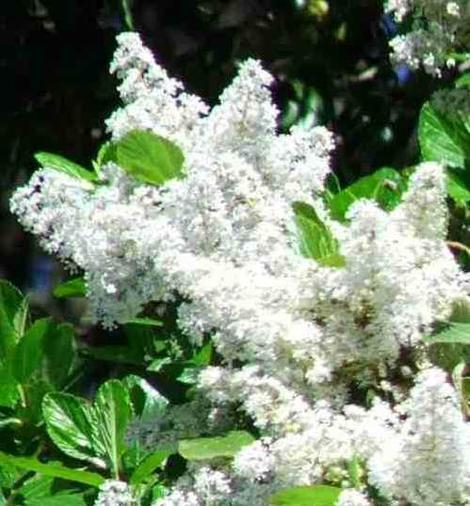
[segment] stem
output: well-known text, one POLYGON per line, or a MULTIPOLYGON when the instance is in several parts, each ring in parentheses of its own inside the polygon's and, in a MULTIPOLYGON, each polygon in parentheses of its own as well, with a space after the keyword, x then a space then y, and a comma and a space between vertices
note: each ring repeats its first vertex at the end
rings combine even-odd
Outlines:
POLYGON ((132 31, 134 31, 134 26, 132 13, 131 8, 132 0, 121 0, 122 10, 123 8, 124 14, 124 19, 128 29, 132 31))

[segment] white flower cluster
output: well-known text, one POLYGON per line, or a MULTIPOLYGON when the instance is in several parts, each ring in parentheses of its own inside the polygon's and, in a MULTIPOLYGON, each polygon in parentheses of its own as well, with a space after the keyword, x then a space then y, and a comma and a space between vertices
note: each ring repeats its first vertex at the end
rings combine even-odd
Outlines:
POLYGON ((119 480, 106 480, 99 488, 99 494, 93 506, 137 506, 137 502, 131 492, 127 483, 119 480))
POLYGON ((405 18, 411 17, 413 21, 412 28, 408 33, 394 37, 390 44, 393 52, 392 59, 398 63, 404 63, 413 69, 418 69, 421 65, 427 73, 437 76, 441 76, 441 68, 446 65, 451 66, 456 64, 451 55, 459 46, 462 42, 469 20, 467 3, 463 0, 450 1, 446 0, 389 0, 386 4, 386 11, 393 13, 396 20, 401 23, 405 18))
POLYGON ((460 117, 464 122, 470 115, 470 89, 466 88, 457 88, 453 89, 443 89, 434 93, 431 98, 431 103, 434 109, 445 116, 460 117))
MULTIPOLYGON (((207 465, 191 470, 158 505, 264 505, 268 494, 287 486, 321 483, 332 469, 346 482, 348 461, 358 457, 383 495, 421 505, 420 496, 436 501, 459 500, 466 492, 465 456, 456 456, 457 444, 466 444, 466 428, 455 402, 455 393, 440 371, 423 372, 410 394, 409 368, 418 369, 412 353, 425 348, 421 338, 436 320, 448 318, 454 301, 464 297, 470 283, 446 247, 447 210, 444 172, 438 164, 426 163, 416 169, 401 203, 388 214, 371 201, 359 201, 349 209, 347 225, 331 221, 321 198, 333 143, 330 133, 321 127, 306 131, 296 128, 283 135, 276 133, 277 111, 268 92, 272 79, 256 60, 248 60, 210 113, 198 98, 186 94, 179 82, 169 78, 135 34, 122 34, 112 67, 122 81, 120 92, 125 105, 107 123, 116 141, 132 129, 148 129, 177 143, 185 154, 184 177, 157 187, 136 182, 113 162, 102 168, 100 184, 95 186, 46 168, 40 171, 12 197, 12 208, 25 227, 40 237, 45 248, 84 270, 94 317, 108 325, 133 318, 148 301, 170 299, 177 292, 186 302, 179 308, 179 325, 197 342, 209 333, 223 362, 200 373, 199 387, 216 406, 240 405, 264 437, 236 456, 232 469, 213 469, 207 465), (298 200, 313 206, 337 238, 345 266, 333 269, 301 256, 293 206, 298 200), (354 400, 356 386, 363 385, 389 401, 376 400, 368 410, 354 400), (386 454, 381 449, 385 442, 404 451, 386 454), (448 431, 442 444, 430 444, 446 426, 448 431), (397 466, 411 470, 406 476, 392 472, 397 466), (453 494, 440 491, 444 476, 453 494), (401 355, 407 356, 408 368, 399 368, 401 355), (434 429, 433 416, 440 418, 434 429)), ((339 504, 365 506, 369 500, 366 489, 344 491, 339 504)))
POLYGON ((445 373, 437 368, 432 368, 420 374, 408 400, 403 407, 406 418, 399 428, 395 437, 384 439, 379 451, 374 454, 370 461, 370 478, 386 496, 403 499, 412 504, 421 505, 433 504, 443 506, 458 503, 470 493, 470 426, 463 418, 455 389, 447 382, 445 373))

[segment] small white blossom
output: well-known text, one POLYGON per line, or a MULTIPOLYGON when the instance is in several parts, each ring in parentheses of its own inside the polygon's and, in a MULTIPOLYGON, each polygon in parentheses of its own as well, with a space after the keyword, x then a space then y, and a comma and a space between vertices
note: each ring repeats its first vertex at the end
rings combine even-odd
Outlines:
POLYGON ((372 504, 363 493, 353 489, 345 489, 340 495, 336 504, 336 506, 371 506, 372 504))
POLYGON ((99 488, 99 494, 93 506, 137 506, 137 502, 132 494, 128 484, 124 482, 116 480, 106 480, 99 488))

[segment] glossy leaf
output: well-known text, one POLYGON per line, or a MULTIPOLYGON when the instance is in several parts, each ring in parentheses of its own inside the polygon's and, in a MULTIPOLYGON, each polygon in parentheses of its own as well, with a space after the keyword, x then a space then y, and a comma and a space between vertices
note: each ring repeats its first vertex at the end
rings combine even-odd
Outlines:
POLYGON ((55 287, 53 291, 53 295, 58 298, 81 297, 86 297, 86 286, 85 281, 83 277, 77 277, 61 283, 55 287))
POLYGON ((136 414, 143 420, 152 419, 156 420, 164 415, 170 402, 151 385, 146 380, 135 375, 130 375, 124 378, 123 382, 130 394, 136 414))
POLYGON ((130 481, 131 485, 138 485, 148 478, 154 471, 164 465, 167 458, 172 454, 177 452, 177 445, 166 445, 155 451, 144 459, 135 470, 131 476, 130 481))
POLYGON ((223 457, 230 458, 240 451, 244 447, 254 442, 255 438, 249 433, 245 431, 233 431, 223 436, 215 437, 209 437, 181 440, 178 446, 179 453, 186 459, 191 461, 206 460, 223 457))
POLYGON ((103 143, 99 150, 96 161, 98 167, 100 168, 107 163, 112 162, 117 162, 116 144, 110 141, 103 143))
POLYGON ((177 178, 183 176, 183 167, 184 157, 181 150, 172 142, 149 131, 139 130, 132 130, 116 143, 116 157, 118 165, 135 178, 143 182, 156 185, 160 185, 173 178, 177 178))
POLYGON ((19 386, 11 371, 11 362, 10 364, 0 365, 0 406, 5 407, 13 408, 17 403, 20 397, 19 390, 19 386))
POLYGON ((92 407, 84 400, 69 394, 59 393, 50 393, 45 396, 42 403, 44 419, 46 424, 48 434, 56 445, 65 453, 70 456, 78 459, 95 461, 96 457, 96 431, 94 427, 94 421, 92 407))
POLYGON ((51 324, 50 318, 44 318, 35 321, 18 343, 14 353, 13 366, 13 375, 19 383, 26 383, 37 369, 39 368, 42 362, 44 351, 44 340, 51 324))
POLYGON ((88 347, 81 350, 84 355, 88 357, 91 357, 97 360, 134 365, 141 365, 142 361, 140 357, 134 351, 130 346, 110 345, 109 346, 93 347, 88 347))
POLYGON ((90 182, 94 182, 98 180, 98 178, 96 174, 69 160, 59 155, 46 152, 39 152, 34 155, 39 164, 44 168, 53 169, 66 174, 70 176, 90 182))
POLYGON ((90 485, 97 487, 101 485, 105 481, 103 477, 96 473, 69 468, 56 463, 43 463, 32 457, 19 457, 0 452, 0 464, 6 463, 14 466, 18 468, 42 474, 44 476, 48 476, 90 485))
POLYGON ((82 494, 66 493, 59 493, 54 495, 46 497, 36 499, 28 500, 25 504, 25 506, 87 506, 87 503, 84 498, 82 494))
POLYGON ((28 314, 28 306, 27 301, 20 291, 10 283, 4 280, 0 280, 0 363, 10 362, 12 354, 17 342, 25 331, 28 314))
POLYGON ((134 319, 124 322, 124 324, 129 325, 147 326, 150 327, 160 327, 164 325, 161 321, 150 318, 134 318, 134 319))
POLYGON ((320 219, 312 206, 301 202, 295 202, 294 207, 295 217, 296 221, 299 247, 299 251, 302 256, 316 260, 320 264, 331 267, 340 267, 344 265, 344 260, 339 251, 339 247, 338 243, 324 223, 320 219))
POLYGON ((269 506, 335 506, 338 498, 341 492, 340 488, 324 485, 319 485, 315 486, 303 486, 293 487, 279 492, 270 497, 269 506))
POLYGON ((456 114, 451 117, 444 115, 433 108, 430 103, 426 103, 423 107, 420 114, 418 135, 422 156, 424 160, 437 161, 442 163, 451 167, 464 167, 466 158, 468 157, 470 148, 470 133, 461 118, 456 114))
POLYGON ((72 325, 65 323, 50 326, 48 331, 44 337, 43 341, 44 353, 44 371, 49 381, 58 389, 64 385, 68 378, 75 358, 74 335, 74 330, 72 325))
POLYGON ((447 178, 446 183, 448 195, 457 203, 463 205, 470 201, 470 182, 467 182, 465 176, 466 174, 461 171, 449 169, 446 172, 447 178))
POLYGON ((109 463, 114 472, 116 479, 119 475, 120 464, 122 454, 125 448, 125 434, 132 415, 132 408, 128 391, 120 381, 116 380, 109 380, 100 387, 97 394, 95 402, 93 406, 97 437, 105 452, 109 463))
POLYGON ((453 343, 470 344, 470 323, 452 322, 440 322, 437 326, 436 331, 432 335, 425 338, 425 342, 436 343, 453 343))
POLYGON ((405 186, 402 178, 396 170, 385 167, 368 176, 363 177, 348 187, 334 195, 329 200, 328 205, 330 212, 332 218, 339 221, 345 221, 347 212, 352 204, 358 200, 364 198, 374 200, 385 210, 392 210, 399 202, 405 186))

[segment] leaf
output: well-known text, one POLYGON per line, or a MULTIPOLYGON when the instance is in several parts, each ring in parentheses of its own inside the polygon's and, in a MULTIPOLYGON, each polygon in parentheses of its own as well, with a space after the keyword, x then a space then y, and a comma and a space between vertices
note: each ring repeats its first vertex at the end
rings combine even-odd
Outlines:
POLYGON ((150 318, 134 318, 134 319, 124 322, 124 324, 129 325, 136 325, 154 327, 160 327, 164 325, 161 321, 150 318))
POLYGON ((34 155, 35 158, 42 167, 59 171, 73 177, 90 182, 95 182, 99 179, 96 174, 69 160, 59 155, 46 152, 39 152, 34 155))
POLYGON ((470 72, 466 72, 466 73, 460 76, 455 82, 456 89, 457 88, 461 88, 470 87, 470 72))
POLYGON ((103 477, 96 473, 69 468, 56 463, 51 463, 45 464, 32 457, 19 457, 0 452, 0 463, 2 464, 6 463, 14 466, 18 468, 39 473, 43 475, 81 483, 98 487, 105 481, 103 477))
POLYGON ((176 379, 180 382, 188 385, 192 385, 196 384, 201 370, 201 368, 190 367, 184 369, 181 374, 180 373, 176 379))
POLYGON ((4 365, 0 365, 0 406, 4 407, 8 407, 12 408, 15 407, 20 397, 18 388, 19 386, 17 382, 13 376, 11 370, 11 363, 4 365))
POLYGON ((87 402, 70 394, 58 393, 49 393, 44 397, 42 405, 44 418, 48 434, 56 445, 65 453, 70 456, 79 459, 88 460, 92 462, 96 462, 96 432, 93 426, 94 422, 92 408, 87 402))
POLYGON ((25 506, 86 506, 87 504, 82 494, 64 493, 59 493, 52 496, 29 500, 25 503, 25 506))
POLYGON ((169 357, 163 357, 161 358, 157 358, 153 360, 152 361, 147 367, 147 371, 155 372, 159 372, 166 366, 170 364, 172 364, 172 359, 169 357))
POLYGON ((435 328, 431 335, 424 338, 424 341, 430 343, 435 343, 470 344, 470 305, 465 299, 461 299, 454 302, 452 308, 452 312, 448 321, 440 321, 435 324, 435 328))
POLYGON ((271 496, 269 504, 272 506, 335 506, 338 498, 341 492, 340 488, 324 485, 318 485, 314 486, 303 486, 293 487, 279 492, 271 496))
MULTIPOLYGON (((16 482, 18 481, 22 473, 10 462, 2 461, 0 458, 0 489, 10 489, 14 487, 16 482)), ((0 500, 0 505, 2 504, 0 500)))
POLYGON ((132 130, 116 143, 116 157, 118 165, 137 179, 144 182, 156 185, 160 185, 173 178, 180 178, 183 174, 183 167, 184 157, 181 150, 174 144, 168 140, 149 131, 139 130, 132 130))
POLYGON ((77 277, 61 283, 55 287, 53 291, 53 295, 57 298, 82 297, 86 297, 86 286, 85 281, 83 277, 77 277))
POLYGON ((158 449, 144 459, 135 470, 130 478, 130 484, 135 486, 140 484, 158 468, 163 466, 167 458, 172 454, 177 452, 177 446, 169 444, 158 449))
POLYGON ((423 107, 420 114, 418 135, 422 156, 424 160, 430 160, 440 162, 451 167, 464 167, 466 158, 468 158, 470 146, 470 133, 462 120, 457 113, 452 116, 444 115, 434 109, 432 105, 428 102, 423 107))
POLYGON ((231 458, 244 447, 254 442, 255 438, 249 433, 245 431, 233 431, 223 436, 202 438, 188 439, 179 441, 178 450, 181 456, 190 461, 207 460, 223 457, 231 458))
POLYGON ((28 315, 28 306, 27 301, 20 291, 10 283, 4 280, 0 280, 0 362, 9 362, 17 342, 24 332, 28 315))
POLYGON ((129 375, 124 378, 123 382, 130 394, 136 414, 143 420, 152 419, 157 420, 165 414, 170 402, 151 385, 146 380, 135 375, 129 375))
POLYGON ((324 223, 320 219, 312 206, 301 202, 297 202, 293 204, 296 220, 299 246, 299 250, 302 256, 316 260, 320 264, 331 267, 340 267, 344 265, 344 260, 339 251, 339 247, 338 243, 324 223))
POLYGON ((49 326, 49 330, 44 337, 43 341, 44 353, 44 367, 46 376, 53 386, 59 389, 64 385, 68 378, 75 358, 74 337, 74 329, 72 325, 65 323, 57 325, 49 326))
POLYGON ((329 210, 332 218, 342 222, 346 220, 346 214, 350 206, 358 200, 363 198, 375 200, 384 210, 392 210, 400 201, 405 185, 403 180, 399 173, 394 169, 385 167, 368 176, 361 178, 348 187, 331 197, 328 203, 329 210))
POLYGON ((119 475, 120 464, 122 454, 125 448, 125 439, 126 431, 132 415, 132 408, 128 391, 120 381, 116 380, 109 380, 99 388, 93 408, 96 425, 97 437, 104 448, 111 469, 113 469, 116 480, 119 475))
POLYGON ((213 353, 214 352, 212 343, 208 342, 192 357, 191 362, 196 366, 205 366, 209 365, 212 359, 213 353))
POLYGON ((48 476, 44 476, 40 474, 34 474, 31 478, 27 479, 17 490, 17 492, 28 505, 30 501, 35 501, 39 499, 47 498, 49 496, 53 495, 53 489, 55 478, 48 476))
POLYGON ((45 336, 49 329, 51 322, 50 318, 44 318, 35 321, 21 339, 16 348, 14 354, 12 371, 14 376, 19 383, 26 383, 35 371, 40 367, 43 356, 43 343, 45 336))
POLYGON ((81 352, 86 356, 92 357, 97 360, 119 363, 137 365, 141 365, 142 362, 139 356, 137 356, 133 349, 129 346, 109 345, 110 346, 94 347, 90 347, 84 348, 81 352))
POLYGON ((447 178, 446 182, 448 195, 457 203, 463 205, 469 201, 470 201, 470 185, 465 180, 463 171, 459 171, 450 169, 447 169, 446 172, 447 178))
POLYGON ((99 150, 97 157, 96 162, 99 168, 106 164, 110 162, 117 162, 117 155, 116 144, 110 141, 103 143, 99 150))
POLYGON ((436 325, 436 329, 431 336, 426 337, 424 340, 430 343, 453 343, 470 344, 470 323, 450 322, 440 322, 436 325))

